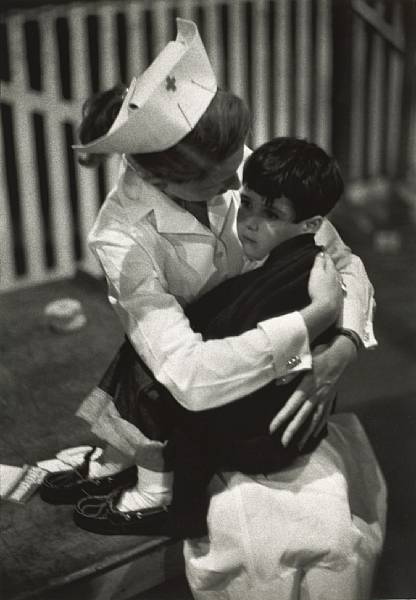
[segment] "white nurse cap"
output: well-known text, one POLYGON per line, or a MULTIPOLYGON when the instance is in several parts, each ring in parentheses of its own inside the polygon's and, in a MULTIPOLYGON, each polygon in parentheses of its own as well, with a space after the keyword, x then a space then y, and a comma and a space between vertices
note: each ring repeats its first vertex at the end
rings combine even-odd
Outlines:
POLYGON ((172 147, 193 129, 211 102, 217 90, 216 79, 195 23, 191 21, 177 18, 177 38, 166 46, 141 76, 133 78, 117 117, 107 134, 90 143, 72 147, 87 153, 128 153, 126 154, 157 152, 172 147))

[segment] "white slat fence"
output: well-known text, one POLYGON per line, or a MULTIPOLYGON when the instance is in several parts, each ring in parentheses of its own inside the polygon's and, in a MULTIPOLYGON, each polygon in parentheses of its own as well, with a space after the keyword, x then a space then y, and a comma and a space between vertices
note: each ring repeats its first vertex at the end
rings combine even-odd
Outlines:
POLYGON ((399 143, 410 133, 403 130, 402 117, 403 83, 404 55, 406 50, 403 21, 403 7, 401 2, 389 2, 379 0, 370 4, 362 0, 351 0, 353 12, 352 25, 351 108, 350 117, 349 168, 346 174, 350 182, 350 195, 358 204, 365 202, 368 195, 389 195, 392 183, 398 174, 400 152, 399 143))
POLYGON ((292 61, 290 41, 291 39, 291 19, 290 0, 281 0, 276 6, 273 26, 275 31, 273 51, 275 63, 272 82, 274 86, 274 92, 275 106, 273 126, 274 130, 281 132, 282 135, 289 135, 290 131, 291 111, 291 93, 290 84, 292 76, 292 61))
MULTIPOLYGON (((97 275, 101 271, 87 247, 87 236, 101 203, 117 177, 117 160, 113 159, 104 168, 91 170, 80 167, 69 146, 76 141, 76 129, 80 119, 82 102, 93 92, 105 89, 122 79, 127 86, 132 76, 141 73, 162 47, 175 36, 174 19, 178 16, 194 19, 199 26, 221 86, 233 90, 247 101, 252 115, 251 145, 255 146, 275 135, 298 135, 314 140, 330 151, 337 124, 332 122, 333 68, 333 14, 337 3, 331 0, 106 0, 98 3, 68 4, 6 13, 3 19, 10 75, 2 74, 2 107, 0 207, 1 256, 0 291, 72 275, 80 268, 97 275), (39 53, 25 34, 27 22, 39 33, 39 53), (39 85, 31 85, 35 62, 39 64, 39 85), (67 41, 57 31, 58 21, 68 29, 67 41)), ((395 7, 392 23, 385 23, 382 18, 384 3, 380 1, 375 9, 361 0, 351 0, 354 13, 351 46, 353 71, 345 74, 353 89, 349 114, 344 117, 351 120, 350 139, 344 141, 350 149, 347 176, 359 180, 366 176, 367 167, 375 177, 388 164, 388 176, 394 176, 398 160, 401 91, 403 76, 403 37, 400 4, 395 7), (371 51, 370 113, 365 88, 368 64, 366 53, 371 51), (388 92, 383 103, 379 98, 388 72, 388 92), (380 149, 389 146, 387 159, 380 149), (386 117, 387 127, 380 127, 386 117)))

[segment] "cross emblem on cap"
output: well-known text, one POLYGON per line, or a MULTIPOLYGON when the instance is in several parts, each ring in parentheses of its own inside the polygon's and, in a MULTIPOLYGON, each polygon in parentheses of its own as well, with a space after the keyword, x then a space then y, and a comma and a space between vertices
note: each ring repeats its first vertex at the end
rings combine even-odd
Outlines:
POLYGON ((176 85, 176 80, 174 76, 170 77, 171 76, 167 76, 166 79, 166 90, 169 91, 173 91, 173 92, 177 90, 176 85))

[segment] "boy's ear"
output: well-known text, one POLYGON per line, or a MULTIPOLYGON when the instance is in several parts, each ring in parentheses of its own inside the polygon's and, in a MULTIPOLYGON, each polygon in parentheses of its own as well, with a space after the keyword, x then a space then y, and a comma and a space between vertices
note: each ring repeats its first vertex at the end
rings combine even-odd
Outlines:
POLYGON ((313 217, 312 217, 303 221, 302 226, 303 231, 310 233, 316 233, 322 225, 323 217, 318 215, 313 217))

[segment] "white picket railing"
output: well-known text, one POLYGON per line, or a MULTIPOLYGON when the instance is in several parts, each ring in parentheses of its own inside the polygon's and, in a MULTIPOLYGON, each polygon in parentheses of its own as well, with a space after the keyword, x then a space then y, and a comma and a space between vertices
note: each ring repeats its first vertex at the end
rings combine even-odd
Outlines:
MULTIPOLYGON (((75 137, 83 100, 97 89, 104 89, 123 79, 128 83, 132 76, 142 72, 156 54, 175 34, 174 17, 193 18, 198 24, 221 86, 231 89, 246 100, 252 113, 251 145, 255 146, 275 135, 296 135, 313 140, 330 150, 332 135, 332 14, 335 4, 329 0, 219 0, 114 0, 110 2, 75 4, 21 11, 4 15, 3 27, 8 41, 9 76, 2 80, 2 153, 0 221, 1 245, 0 290, 71 276, 78 267, 95 274, 100 270, 86 245, 86 237, 105 194, 116 177, 116 161, 110 161, 103 171, 85 169, 79 166, 68 147, 75 137), (57 33, 57 22, 67 30, 69 73, 64 74, 72 92, 62 96, 63 76, 61 66, 66 45, 57 33), (39 34, 39 52, 28 46, 24 31, 29 21, 39 34), (40 90, 33 89, 30 83, 34 66, 27 59, 27 50, 40 68, 40 90)), ((366 101, 361 90, 365 70, 360 66, 366 38, 361 34, 362 18, 351 45, 354 59, 351 143, 351 176, 361 177, 364 158, 361 154, 363 131, 360 116, 366 101)), ((379 148, 386 141, 380 134, 380 112, 377 107, 382 79, 382 49, 373 46, 375 71, 372 76, 371 92, 375 107, 369 126, 371 133, 370 151, 372 173, 380 169, 379 148)), ((390 70, 388 139, 391 165, 397 162, 398 145, 397 104, 400 100, 401 75, 400 64, 391 59, 390 70)))
POLYGON ((390 25, 383 22, 384 4, 379 1, 373 9, 361 0, 353 0, 354 13, 353 17, 352 72, 351 86, 353 91, 352 100, 352 108, 350 150, 350 176, 354 179, 366 178, 366 166, 370 177, 376 177, 384 171, 385 175, 394 176, 397 171, 399 155, 399 143, 402 132, 401 125, 401 106, 402 100, 404 39, 401 3, 390 3, 393 13, 390 25), (368 154, 365 158, 366 140, 368 141, 368 154), (368 96, 366 95, 367 85, 367 78, 369 78, 368 96), (382 164, 383 152, 384 156, 385 170, 382 164))

